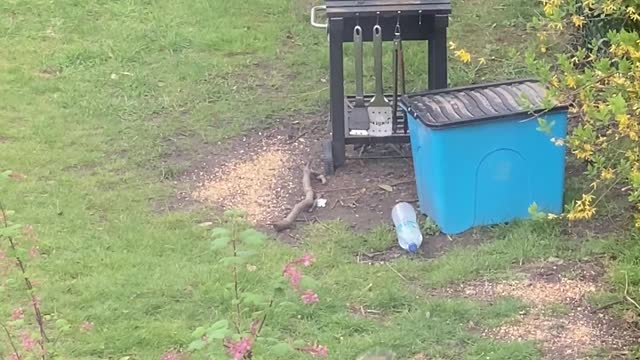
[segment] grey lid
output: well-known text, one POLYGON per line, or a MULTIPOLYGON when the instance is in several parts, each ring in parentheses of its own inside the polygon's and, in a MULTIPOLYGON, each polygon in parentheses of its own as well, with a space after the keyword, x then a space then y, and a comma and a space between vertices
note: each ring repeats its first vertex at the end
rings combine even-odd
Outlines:
POLYGON ((395 14, 401 11, 404 15, 409 14, 422 14, 426 15, 441 14, 450 14, 452 10, 451 0, 325 0, 326 4, 327 17, 331 18, 335 17, 352 16, 356 14, 363 16, 379 14, 384 15, 395 14))
MULTIPOLYGON (((473 122, 492 120, 524 114, 535 114, 549 110, 545 101, 546 89, 536 80, 515 80, 513 81, 438 90, 405 96, 403 100, 410 113, 426 125, 432 127, 441 127, 457 125, 473 122)), ((552 109, 567 108, 552 101, 552 109)))

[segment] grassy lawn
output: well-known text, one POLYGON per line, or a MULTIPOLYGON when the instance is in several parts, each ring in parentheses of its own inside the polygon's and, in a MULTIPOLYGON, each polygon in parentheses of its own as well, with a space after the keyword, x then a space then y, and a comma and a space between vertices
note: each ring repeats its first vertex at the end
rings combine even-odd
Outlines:
MULTIPOLYGON (((33 226, 42 257, 30 266, 46 314, 78 324, 88 320, 96 325, 90 333, 69 335, 57 340, 70 359, 158 359, 165 350, 188 345, 192 330, 232 311, 224 290, 229 276, 219 268, 217 255, 209 251, 209 234, 197 223, 215 218, 203 211, 157 213, 152 204, 175 196, 170 177, 185 170, 181 165, 163 165, 169 156, 189 153, 257 127, 266 127, 283 116, 327 110, 328 63, 326 35, 307 24, 309 3, 303 0, 228 1, 224 0, 57 0, 5 0, 0 5, 0 167, 26 174, 26 180, 11 183, 0 199, 14 214, 14 221, 33 226)), ((432 298, 423 290, 481 276, 507 276, 514 265, 551 256, 571 260, 602 254, 615 254, 617 270, 637 267, 637 252, 622 240, 564 241, 559 227, 515 224, 492 231, 496 240, 474 249, 457 249, 433 261, 397 260, 392 268, 354 263, 353 252, 384 249, 395 241, 389 228, 357 235, 338 222, 308 227, 299 249, 272 240, 255 264, 261 271, 240 278, 245 284, 258 284, 281 271, 283 263, 307 250, 314 253, 319 261, 311 271, 320 284, 320 303, 312 308, 296 305, 276 313, 268 326, 293 339, 313 339, 329 347, 332 359, 351 359, 374 347, 391 348, 404 359, 419 353, 438 359, 540 359, 541 353, 532 342, 500 342, 470 331, 469 322, 488 329, 516 316, 525 307, 519 300, 506 298, 491 303, 465 298, 432 298), (377 317, 356 316, 348 304, 359 304, 383 314, 377 317)), ((521 55, 528 38, 524 26, 534 10, 531 0, 456 0, 451 25, 451 40, 488 60, 488 65, 473 72, 452 61, 450 81, 455 85, 525 75, 521 55)), ((20 283, 5 277, 0 284, 0 318, 6 318, 15 306, 28 304, 19 294, 20 283)), ((424 78, 423 44, 409 44, 408 79, 424 78)), ((615 287, 624 283, 619 271, 611 271, 615 287)), ((302 355, 269 356, 264 359, 306 358, 302 355)), ((0 351, 8 353, 8 344, 2 337, 0 351)), ((409 87, 420 88, 417 79, 409 87)))

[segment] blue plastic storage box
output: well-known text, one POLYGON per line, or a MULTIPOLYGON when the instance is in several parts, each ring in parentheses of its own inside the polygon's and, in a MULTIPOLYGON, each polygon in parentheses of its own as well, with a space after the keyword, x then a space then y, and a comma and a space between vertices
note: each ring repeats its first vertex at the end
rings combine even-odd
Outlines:
POLYGON ((542 212, 562 213, 565 163, 565 148, 563 140, 567 130, 567 106, 555 104, 550 110, 543 105, 547 90, 539 83, 531 79, 476 86, 438 90, 403 97, 403 105, 407 113, 420 211, 433 219, 445 234, 461 233, 475 226, 498 224, 529 216, 528 208, 535 202, 542 212), (550 126, 550 133, 540 128, 539 119, 543 119, 550 126))

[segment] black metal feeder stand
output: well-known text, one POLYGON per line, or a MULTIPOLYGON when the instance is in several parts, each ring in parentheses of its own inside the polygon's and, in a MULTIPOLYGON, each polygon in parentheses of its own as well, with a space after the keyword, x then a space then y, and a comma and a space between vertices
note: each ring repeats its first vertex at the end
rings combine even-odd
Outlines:
MULTIPOLYGON (((375 50, 374 26, 379 25, 382 41, 393 41, 399 38, 399 28, 402 28, 401 37, 402 41, 427 41, 428 89, 433 90, 447 87, 447 36, 448 18, 451 13, 451 0, 325 0, 326 5, 314 7, 311 12, 311 22, 313 26, 327 29, 330 49, 330 114, 332 138, 323 143, 323 159, 326 173, 331 174, 346 161, 346 144, 405 143, 409 142, 404 112, 395 104, 391 107, 398 110, 393 117, 393 131, 368 131, 351 124, 356 122, 350 118, 354 105, 355 96, 345 96, 344 85, 344 75, 343 42, 355 42, 354 29, 359 25, 362 41, 373 41, 375 50), (323 9, 326 13, 327 23, 317 23, 315 14, 323 9)), ((392 95, 384 94, 386 99, 398 99, 397 93, 392 95)), ((367 103, 375 96, 365 95, 367 103)), ((378 128, 371 120, 372 127, 378 128)))

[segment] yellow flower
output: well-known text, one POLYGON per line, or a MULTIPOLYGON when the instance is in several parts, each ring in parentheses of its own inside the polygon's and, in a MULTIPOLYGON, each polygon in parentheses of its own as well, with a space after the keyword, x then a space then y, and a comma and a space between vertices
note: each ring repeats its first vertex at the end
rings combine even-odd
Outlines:
POLYGON ((582 200, 576 201, 575 205, 572 209, 567 216, 569 220, 588 219, 592 217, 595 214, 596 208, 592 206, 592 202, 594 197, 592 194, 582 194, 582 200))
POLYGON ((618 73, 619 74, 615 74, 612 78, 612 82, 617 83, 615 84, 621 85, 625 84, 627 82, 626 78, 622 76, 622 75, 618 73))
POLYGON ((626 12, 629 18, 634 21, 639 21, 640 19, 640 15, 639 15, 634 7, 629 6, 628 8, 627 6, 626 12))
POLYGON ((611 1, 606 1, 603 7, 603 12, 608 15, 611 14, 617 10, 617 6, 611 1))
POLYGON ((636 216, 635 227, 638 229, 640 229, 640 215, 638 215, 636 216))
POLYGON ((550 82, 553 87, 558 88, 559 86, 559 80, 557 76, 558 75, 554 75, 550 81, 550 82))
POLYGON ((469 63, 471 60, 471 54, 465 50, 464 49, 460 49, 460 50, 455 51, 455 55, 461 62, 465 63, 469 63))
POLYGON ((564 27, 562 23, 560 22, 553 22, 548 24, 549 28, 556 30, 563 30, 564 27))
POLYGON ((577 158, 582 159, 589 159, 593 154, 593 149, 591 145, 589 144, 582 144, 581 148, 576 149, 572 152, 576 155, 577 158))
POLYGON ((451 50, 455 50, 457 46, 456 43, 455 43, 451 41, 450 43, 449 41, 449 49, 451 50))
POLYGON ((627 114, 621 114, 616 116, 616 121, 618 122, 618 126, 619 130, 622 135, 627 137, 633 141, 637 141, 640 137, 640 126, 637 121, 632 121, 627 114))
POLYGON ((566 83, 569 88, 575 89, 577 86, 576 78, 574 76, 570 75, 566 77, 566 83))
POLYGON ((540 48, 540 52, 542 53, 546 53, 547 52, 547 48, 545 46, 541 46, 540 48))
POLYGON ((590 193, 588 194, 583 194, 581 199, 587 203, 589 203, 594 199, 594 195, 590 193))
POLYGON ((560 5, 561 0, 544 0, 544 8, 543 6, 544 11, 547 16, 552 16, 558 9, 560 5))
POLYGON ((573 15, 571 19, 572 23, 577 27, 580 28, 584 25, 586 21, 584 17, 583 16, 573 15))
POLYGON ((613 169, 609 168, 605 168, 607 169, 603 169, 600 176, 602 180, 610 180, 614 178, 614 173, 613 169))

